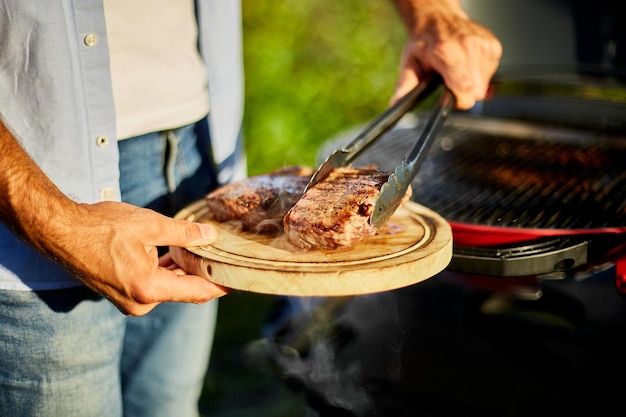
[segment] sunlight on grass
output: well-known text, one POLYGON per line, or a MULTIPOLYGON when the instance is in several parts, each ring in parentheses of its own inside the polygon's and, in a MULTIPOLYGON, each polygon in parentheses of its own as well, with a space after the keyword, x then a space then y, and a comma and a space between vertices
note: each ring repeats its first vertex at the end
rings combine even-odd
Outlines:
POLYGON ((354 2, 305 1, 293 0, 273 1, 244 0, 244 57, 246 72, 246 103, 244 127, 250 174, 263 173, 282 166, 297 164, 314 165, 317 151, 325 140, 353 126, 370 120, 386 107, 397 79, 400 54, 406 35, 400 20, 391 2, 367 0, 354 2))

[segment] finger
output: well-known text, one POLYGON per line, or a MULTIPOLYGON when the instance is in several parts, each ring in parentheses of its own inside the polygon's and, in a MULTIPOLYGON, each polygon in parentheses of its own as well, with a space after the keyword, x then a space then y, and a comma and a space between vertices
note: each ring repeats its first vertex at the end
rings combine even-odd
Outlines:
POLYGON ((457 69, 459 67, 445 67, 441 70, 438 70, 442 77, 445 84, 455 97, 455 108, 461 110, 466 110, 474 106, 475 102, 474 85, 472 78, 468 73, 468 70, 461 71, 457 69))
POLYGON ((498 67, 501 54, 501 45, 497 42, 485 41, 483 37, 468 35, 466 36, 459 36, 458 51, 454 52, 454 48, 450 48, 446 60, 442 65, 448 65, 448 81, 457 99, 457 108, 467 109, 473 106, 476 101, 485 99, 490 81, 498 67), (462 63, 453 61, 455 56, 462 59, 462 63))
POLYGON ((455 108, 459 110, 467 110, 473 107, 476 102, 476 97, 473 79, 467 73, 459 74, 454 70, 447 73, 444 77, 444 81, 455 97, 455 108))
POLYGON ((217 230, 211 224, 193 222, 184 220, 172 219, 162 215, 158 224, 155 224, 156 227, 152 229, 152 243, 156 246, 174 246, 181 247, 204 246, 211 244, 217 239, 217 230))
POLYGON ((180 302, 201 304, 228 294, 228 289, 211 282, 205 278, 197 275, 188 274, 180 268, 171 270, 159 268, 156 272, 151 286, 143 296, 147 298, 138 299, 139 302, 150 304, 156 302, 180 302))
POLYGON ((467 110, 474 106, 477 98, 477 74, 475 70, 476 66, 471 59, 457 53, 462 52, 459 49, 454 56, 447 56, 443 59, 434 60, 433 66, 436 71, 440 73, 447 87, 455 95, 455 108, 461 110, 467 110))
POLYGON ((123 315, 130 316, 142 316, 147 314, 155 308, 159 303, 158 302, 145 304, 143 303, 138 303, 120 295, 116 291, 105 293, 103 296, 117 308, 123 315))
POLYGON ((226 295, 230 290, 219 285, 212 283, 205 278, 200 276, 188 274, 174 264, 174 269, 157 268, 153 276, 146 280, 149 284, 136 289, 127 295, 123 295, 117 291, 101 291, 104 297, 114 305, 122 314, 130 316, 142 316, 147 314, 162 302, 180 302, 201 304, 226 295))
POLYGON ((502 53, 502 45, 497 41, 494 42, 490 42, 486 47, 488 51, 484 54, 489 58, 481 59, 481 72, 479 75, 480 81, 482 81, 482 85, 478 87, 480 95, 479 100, 486 98, 489 87, 491 81, 499 66, 502 53))
POLYGON ((407 70, 399 79, 396 88, 392 97, 390 100, 389 104, 392 105, 418 85, 418 78, 414 75, 415 73, 411 71, 407 70))
POLYGON ((392 105, 398 100, 418 85, 421 68, 411 53, 408 45, 401 65, 400 72, 393 96, 390 100, 390 105, 392 105))
POLYGON ((177 268, 177 266, 171 256, 171 252, 167 252, 167 253, 160 257, 159 260, 159 267, 165 268, 171 270, 175 268, 177 268))

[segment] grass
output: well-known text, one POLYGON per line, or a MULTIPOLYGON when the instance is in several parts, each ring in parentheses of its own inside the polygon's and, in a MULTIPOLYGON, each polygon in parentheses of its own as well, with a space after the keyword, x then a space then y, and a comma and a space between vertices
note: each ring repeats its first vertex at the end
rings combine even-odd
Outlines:
POLYGON ((287 0, 271 1, 243 0, 244 26, 244 58, 246 74, 246 104, 244 116, 244 134, 248 156, 250 174, 264 173, 282 166, 298 164, 315 165, 318 149, 324 141, 355 125, 371 119, 386 107, 396 84, 401 50, 405 39, 405 30, 391 2, 368 0, 344 2, 287 0))

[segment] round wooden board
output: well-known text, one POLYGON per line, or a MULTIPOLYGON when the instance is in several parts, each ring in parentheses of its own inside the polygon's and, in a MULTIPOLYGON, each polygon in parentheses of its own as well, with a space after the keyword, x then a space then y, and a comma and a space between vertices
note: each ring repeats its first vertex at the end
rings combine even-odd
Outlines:
POLYGON ((410 202, 399 208, 376 236, 367 238, 348 249, 301 251, 286 241, 285 235, 259 234, 238 231, 232 224, 214 222, 205 218, 209 210, 202 199, 181 211, 174 217, 185 220, 212 223, 218 230, 218 239, 208 247, 170 248, 172 257, 177 264, 190 273, 202 276, 215 283, 229 288, 267 294, 303 296, 346 296, 386 291, 411 285, 431 277, 444 269, 450 262, 452 255, 452 233, 449 224, 439 215, 423 206, 410 202))

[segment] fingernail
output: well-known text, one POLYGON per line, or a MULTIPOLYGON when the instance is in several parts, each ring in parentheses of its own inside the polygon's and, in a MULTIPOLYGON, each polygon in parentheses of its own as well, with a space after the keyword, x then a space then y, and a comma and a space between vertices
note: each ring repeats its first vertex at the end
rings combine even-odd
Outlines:
POLYGON ((199 225, 202 237, 206 240, 211 241, 215 240, 216 236, 216 231, 214 227, 212 225, 199 223, 199 225))

